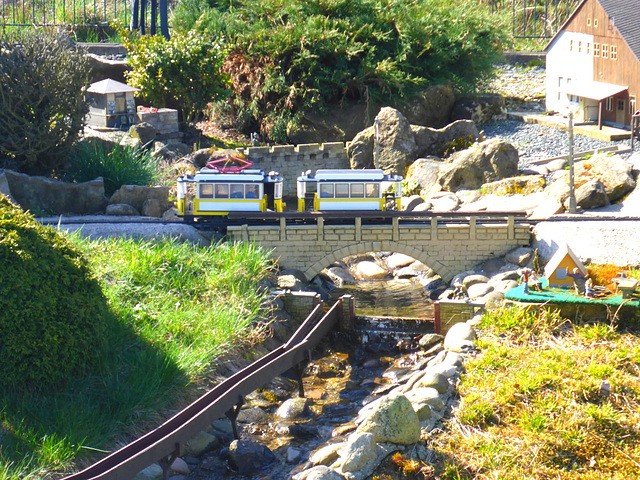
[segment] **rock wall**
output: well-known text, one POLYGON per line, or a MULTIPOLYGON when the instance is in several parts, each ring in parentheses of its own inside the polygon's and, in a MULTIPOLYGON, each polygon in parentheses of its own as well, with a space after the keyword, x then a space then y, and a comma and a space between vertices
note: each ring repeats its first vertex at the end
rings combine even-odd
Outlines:
POLYGON ((277 171, 285 178, 284 187, 284 197, 296 197, 296 180, 305 170, 330 169, 350 169, 349 160, 347 156, 345 144, 341 142, 333 142, 333 143, 289 145, 276 146, 252 147, 244 149, 238 149, 258 168, 268 171, 277 171))

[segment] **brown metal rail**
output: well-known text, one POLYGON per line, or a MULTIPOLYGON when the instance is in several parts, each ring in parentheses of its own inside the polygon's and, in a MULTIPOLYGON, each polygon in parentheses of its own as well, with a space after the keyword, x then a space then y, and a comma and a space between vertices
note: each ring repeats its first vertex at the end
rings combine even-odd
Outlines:
POLYGON ((294 212, 286 211, 281 213, 275 212, 229 212, 227 216, 231 219, 273 220, 283 218, 290 220, 308 220, 321 218, 326 219, 351 219, 358 217, 365 219, 369 218, 380 219, 388 219, 397 218, 405 220, 436 218, 443 221, 450 220, 462 220, 473 217, 480 220, 485 219, 491 221, 506 221, 510 217, 521 219, 526 218, 526 213, 518 211, 495 211, 488 212, 484 211, 462 212, 458 211, 452 212, 435 212, 431 211, 423 212, 388 211, 344 211, 294 212))
POLYGON ((240 407, 243 403, 243 397, 284 372, 308 360, 310 351, 331 329, 343 314, 342 299, 339 299, 323 317, 321 304, 316 306, 286 344, 269 353, 222 382, 183 410, 157 428, 80 472, 66 477, 65 480, 130 480, 139 472, 153 463, 160 462, 166 475, 169 466, 180 453, 180 446, 189 440, 213 421, 227 414, 232 423, 236 434, 235 419, 240 407))

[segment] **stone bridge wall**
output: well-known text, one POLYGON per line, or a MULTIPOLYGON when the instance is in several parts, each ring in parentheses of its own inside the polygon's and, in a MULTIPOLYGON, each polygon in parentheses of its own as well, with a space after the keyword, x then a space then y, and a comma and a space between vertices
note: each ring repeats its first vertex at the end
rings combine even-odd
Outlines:
POLYGON ((508 223, 477 223, 473 217, 468 225, 439 223, 435 218, 428 224, 398 222, 396 218, 390 225, 362 225, 358 217, 352 225, 325 225, 323 219, 318 219, 318 225, 287 225, 283 218, 278 226, 234 226, 227 229, 228 237, 233 241, 252 241, 269 250, 282 268, 293 268, 303 271, 308 281, 332 263, 350 255, 376 251, 390 251, 406 254, 429 266, 448 282, 455 274, 467 270, 488 259, 505 254, 516 247, 530 245, 530 228, 528 224, 516 222, 510 217, 508 223))
POLYGON ((284 145, 269 147, 251 147, 238 150, 245 154, 246 158, 252 161, 256 167, 267 171, 278 171, 284 178, 284 197, 296 197, 296 180, 305 170, 330 169, 350 169, 350 164, 346 152, 345 144, 340 142, 333 143, 289 145, 284 145))

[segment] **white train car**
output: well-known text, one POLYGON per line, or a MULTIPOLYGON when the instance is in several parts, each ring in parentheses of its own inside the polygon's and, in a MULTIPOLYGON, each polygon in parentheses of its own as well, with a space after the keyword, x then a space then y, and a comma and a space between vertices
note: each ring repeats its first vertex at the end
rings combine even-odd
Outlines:
POLYGON ((400 210, 401 187, 402 177, 398 175, 387 175, 380 169, 355 170, 318 170, 315 175, 308 172, 297 178, 298 211, 306 211, 306 199, 313 195, 313 211, 382 211, 386 209, 386 202, 387 194, 391 193, 395 200, 396 208, 400 210))
POLYGON ((283 178, 276 172, 267 173, 258 169, 246 169, 238 171, 231 171, 215 168, 203 168, 194 175, 184 175, 179 177, 177 181, 177 203, 178 215, 188 220, 200 217, 228 215, 229 212, 264 212, 271 210, 282 213, 283 207, 283 178))

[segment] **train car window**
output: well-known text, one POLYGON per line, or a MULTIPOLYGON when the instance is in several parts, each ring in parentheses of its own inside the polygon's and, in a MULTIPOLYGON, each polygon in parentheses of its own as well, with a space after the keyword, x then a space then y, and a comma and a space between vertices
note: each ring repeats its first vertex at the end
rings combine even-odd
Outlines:
POLYGON ((274 193, 274 197, 275 199, 279 199, 282 198, 283 192, 283 184, 281 183, 276 183, 275 186, 274 193))
POLYGON ((343 183, 339 183, 335 185, 335 194, 336 198, 349 198, 349 184, 343 183))
POLYGON ((229 198, 229 185, 227 184, 216 184, 215 187, 215 198, 229 198))
POLYGON ((200 198, 213 198, 213 185, 211 184, 201 184, 200 187, 200 198))
POLYGON ((366 197, 369 198, 380 198, 379 189, 380 188, 379 184, 375 183, 367 183, 366 186, 366 197))
POLYGON ((242 184, 233 184, 232 183, 230 193, 231 191, 231 198, 241 199, 244 198, 244 185, 242 184))
POLYGON ((351 198, 364 198, 364 184, 360 183, 354 183, 356 184, 351 184, 351 198))
POLYGON ((320 187, 320 197, 323 198, 334 198, 334 184, 321 184, 320 187))
POLYGON ((258 185, 254 185, 248 184, 250 185, 246 185, 246 198, 257 199, 259 194, 259 187, 258 185))

